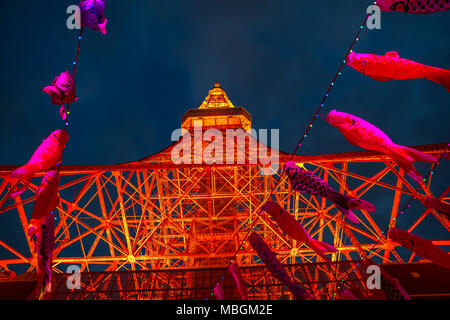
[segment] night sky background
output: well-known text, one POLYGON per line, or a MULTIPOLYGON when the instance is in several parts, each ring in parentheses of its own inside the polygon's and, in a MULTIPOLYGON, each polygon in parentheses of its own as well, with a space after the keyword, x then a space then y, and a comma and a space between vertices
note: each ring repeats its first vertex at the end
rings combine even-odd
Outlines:
MULTIPOLYGON (((180 119, 187 109, 198 107, 216 82, 220 82, 234 105, 246 108, 252 116, 253 128, 280 129, 280 149, 286 152, 292 152, 345 55, 364 18, 369 1, 342 0, 338 1, 263 0, 213 1, 188 0, 151 1, 139 0, 125 1, 109 0, 105 12, 108 22, 106 36, 89 29, 84 32, 76 78, 78 101, 71 105, 70 138, 64 153, 64 164, 115 164, 137 160, 159 151, 169 145, 171 132, 180 127, 180 119)), ((34 150, 51 131, 63 127, 57 106, 51 104, 49 96, 41 91, 62 71, 71 70, 76 51, 78 31, 66 29, 66 8, 76 1, 1 1, 0 24, 2 44, 0 55, 0 165, 22 164, 28 161, 34 150)), ((346 65, 327 101, 326 110, 335 109, 359 116, 379 127, 398 144, 410 146, 450 141, 450 94, 441 86, 425 79, 384 82, 376 82, 346 65)), ((382 12, 381 30, 363 30, 354 52, 383 54, 395 50, 403 57, 425 64, 450 69, 450 12, 422 15, 382 12)), ((349 144, 337 130, 319 117, 299 153, 307 155, 362 150, 349 144)), ((440 169, 435 192, 439 194, 447 187, 450 171, 447 164, 440 169)), ((418 169, 425 175, 430 165, 417 165, 418 169)), ((23 232, 17 234, 23 242, 23 232)))

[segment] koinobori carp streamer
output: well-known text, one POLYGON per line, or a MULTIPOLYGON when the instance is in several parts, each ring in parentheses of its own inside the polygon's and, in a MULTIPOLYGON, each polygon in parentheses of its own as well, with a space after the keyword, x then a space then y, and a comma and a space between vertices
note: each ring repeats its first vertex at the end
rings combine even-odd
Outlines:
POLYGON ((342 212, 349 221, 353 223, 360 223, 352 212, 351 209, 364 209, 370 212, 374 212, 375 208, 372 204, 366 201, 342 194, 337 192, 326 182, 312 173, 299 167, 292 161, 288 161, 285 166, 285 171, 289 179, 293 189, 298 192, 305 192, 312 195, 316 195, 327 199, 334 203, 338 210, 342 212))
POLYGON ((54 232, 55 228, 53 215, 48 215, 42 224, 40 229, 39 236, 37 242, 37 280, 38 278, 37 293, 39 299, 46 299, 52 290, 52 274, 53 252, 55 244, 55 239, 54 232))
POLYGON ((67 119, 67 109, 64 103, 69 104, 79 99, 76 96, 76 90, 75 81, 72 75, 67 71, 65 71, 55 78, 50 86, 43 87, 44 92, 50 95, 52 104, 59 105, 61 106, 60 111, 60 115, 63 121, 67 119))
POLYGON ((241 300, 247 300, 248 298, 248 292, 247 287, 240 271, 239 266, 235 263, 230 263, 228 269, 232 275, 235 281, 241 300))
POLYGON ((56 164, 60 162, 62 158, 62 154, 69 137, 69 135, 67 131, 59 129, 51 133, 41 144, 36 150, 28 162, 24 165, 13 171, 9 178, 20 180, 24 182, 24 186, 11 193, 10 197, 14 197, 18 196, 24 192, 34 176, 38 171, 50 169, 56 166, 56 164))
POLYGON ((447 252, 435 245, 430 241, 422 238, 416 235, 398 228, 391 228, 388 235, 390 239, 400 244, 404 247, 410 250, 420 257, 427 259, 442 267, 450 269, 450 256, 447 252))
POLYGON ((296 299, 301 300, 313 300, 314 298, 310 293, 297 284, 292 281, 285 270, 282 264, 278 260, 273 252, 269 248, 266 244, 261 237, 254 232, 252 232, 248 238, 249 242, 258 255, 265 264, 272 275, 274 277, 288 287, 291 292, 292 292, 296 299))
POLYGON ((386 55, 367 54, 351 52, 347 57, 346 64, 367 76, 378 81, 404 80, 409 79, 419 79, 424 78, 442 85, 450 92, 450 70, 443 69, 422 64, 408 59, 400 58, 398 52, 392 51, 385 54, 386 55))
POLYGON ((58 189, 60 178, 60 173, 56 170, 51 170, 44 176, 38 190, 36 194, 36 199, 33 208, 32 216, 28 228, 28 235, 31 237, 37 233, 40 229, 42 223, 47 217, 57 206, 59 202, 58 189))
POLYGON ((327 122, 338 129, 342 133, 349 143, 362 148, 370 150, 377 151, 390 156, 400 167, 418 183, 422 182, 422 177, 418 171, 414 168, 413 164, 417 161, 431 163, 435 163, 438 159, 437 157, 421 152, 415 149, 395 144, 383 131, 366 121, 353 115, 333 110, 325 117, 327 122))
POLYGON ((312 249, 321 257, 327 262, 331 263, 331 260, 325 256, 325 253, 338 251, 335 247, 324 242, 313 239, 307 232, 299 222, 280 206, 276 202, 269 201, 261 208, 270 215, 275 221, 278 225, 286 234, 294 239, 304 243, 312 249))
POLYGON ((107 20, 104 15, 105 5, 105 0, 82 0, 79 5, 81 12, 81 22, 82 26, 88 27, 96 31, 100 31, 103 35, 107 33, 106 28, 107 20))

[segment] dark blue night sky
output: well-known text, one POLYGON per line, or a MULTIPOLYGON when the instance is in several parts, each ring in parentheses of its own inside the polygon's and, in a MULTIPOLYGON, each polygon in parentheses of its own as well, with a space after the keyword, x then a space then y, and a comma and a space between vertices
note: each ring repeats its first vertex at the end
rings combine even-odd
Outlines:
MULTIPOLYGON (((241 0, 219 1, 204 0, 126 1, 108 0, 105 13, 108 19, 107 35, 87 29, 82 42, 76 81, 79 100, 71 105, 70 139, 64 154, 64 164, 115 164, 141 159, 169 145, 171 132, 180 126, 180 120, 186 109, 198 107, 216 82, 220 82, 235 106, 244 106, 252 115, 253 128, 280 128, 280 149, 286 152, 292 152, 334 75, 362 21, 370 1, 241 0)), ((78 31, 66 29, 66 8, 76 1, 2 1, 0 24, 2 47, 0 54, 0 164, 24 164, 42 140, 52 131, 63 126, 56 106, 50 104, 50 97, 41 90, 63 71, 71 70, 76 51, 78 31)), ((346 65, 327 101, 326 110, 336 109, 359 116, 379 127, 400 145, 418 145, 450 141, 450 95, 442 86, 424 79, 386 82, 376 82, 346 65)), ((381 30, 364 30, 354 50, 358 52, 382 54, 395 50, 403 57, 425 64, 450 69, 450 12, 422 15, 382 12, 381 30)), ((300 152, 308 155, 362 150, 349 144, 337 130, 319 118, 300 152)), ((439 172, 439 182, 435 187, 438 194, 446 188, 450 173, 446 164, 439 172)), ((429 167, 418 165, 418 169, 425 174, 429 167)))

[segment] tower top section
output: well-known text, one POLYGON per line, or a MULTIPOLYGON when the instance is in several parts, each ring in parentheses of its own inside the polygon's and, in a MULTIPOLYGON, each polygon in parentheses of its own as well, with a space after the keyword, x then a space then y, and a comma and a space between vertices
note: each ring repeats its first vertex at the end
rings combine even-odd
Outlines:
POLYGON ((181 123, 182 128, 190 131, 196 126, 201 125, 205 130, 213 128, 220 129, 237 128, 241 128, 247 131, 251 130, 251 116, 243 107, 235 107, 228 97, 225 91, 217 81, 200 106, 196 109, 189 109, 182 118, 181 123))
POLYGON ((217 82, 214 87, 213 89, 209 90, 209 93, 202 104, 200 105, 198 109, 221 108, 235 108, 235 107, 231 102, 228 97, 224 89, 223 90, 218 82, 217 82))

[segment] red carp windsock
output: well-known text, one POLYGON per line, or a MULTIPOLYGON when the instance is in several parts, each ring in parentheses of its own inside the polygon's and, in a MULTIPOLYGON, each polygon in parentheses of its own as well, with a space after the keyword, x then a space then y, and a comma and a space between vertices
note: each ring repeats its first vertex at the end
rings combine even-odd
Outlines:
POLYGON ((272 276, 288 287, 297 300, 313 300, 314 298, 310 293, 297 284, 293 282, 285 270, 283 265, 279 262, 275 255, 269 248, 266 244, 261 237, 254 232, 252 232, 248 238, 249 242, 258 255, 265 264, 272 276))
POLYGON ((366 54, 351 52, 347 57, 346 64, 367 76, 378 81, 402 80, 409 79, 417 79, 424 78, 442 85, 450 92, 450 70, 429 66, 403 58, 400 58, 398 52, 392 51, 385 54, 386 55, 366 54))
POLYGON ((280 206, 276 203, 272 201, 268 201, 263 207, 262 209, 270 215, 275 221, 278 225, 286 234, 294 239, 304 243, 307 245, 326 261, 331 262, 329 258, 325 256, 325 253, 330 252, 336 252, 338 251, 335 247, 324 242, 319 241, 312 238, 310 236, 299 222, 280 206))
POLYGON ((241 273, 237 264, 233 263, 231 263, 228 268, 234 279, 240 296, 241 300, 248 300, 248 294, 247 287, 242 277, 241 273))
POLYGON ((353 115, 333 110, 325 117, 327 122, 338 129, 351 144, 362 148, 379 152, 388 155, 409 175, 418 183, 422 183, 422 177, 419 172, 415 169, 413 165, 415 161, 430 163, 434 163, 439 160, 437 157, 421 152, 415 149, 395 144, 383 131, 366 121, 353 115))
POLYGON ((436 246, 430 241, 417 236, 411 233, 398 228, 391 228, 389 232, 389 238, 398 243, 413 252, 420 257, 424 259, 428 259, 434 263, 445 268, 450 268, 450 256, 447 252, 436 246))
POLYGON ((104 35, 107 33, 106 28, 107 20, 104 14, 105 4, 105 0, 83 0, 79 3, 79 7, 81 12, 81 25, 88 27, 96 31, 100 31, 104 35))
POLYGON ((37 243, 37 280, 38 278, 37 293, 39 299, 47 299, 52 289, 52 268, 53 250, 55 245, 54 228, 55 230, 54 221, 54 215, 48 215, 42 224, 40 229, 39 236, 37 243))
POLYGON ((351 209, 364 209, 370 212, 374 212, 375 208, 372 204, 366 201, 348 196, 337 192, 327 183, 312 173, 299 167, 292 161, 288 161, 285 166, 285 171, 289 179, 293 189, 298 192, 305 192, 309 194, 326 198, 335 204, 338 210, 342 212, 349 221, 353 223, 360 223, 356 217, 352 212, 351 209))
POLYGON ((423 203, 427 209, 433 209, 438 211, 443 214, 448 218, 446 219, 450 219, 450 204, 444 202, 438 198, 432 197, 427 197, 423 202, 423 203))
POLYGON ((28 234, 30 238, 37 233, 41 226, 43 222, 47 217, 57 206, 59 202, 58 189, 60 179, 60 175, 57 170, 50 171, 44 176, 37 192, 36 199, 34 204, 32 216, 28 228, 28 234))
POLYGON ((381 289, 384 293, 387 299, 390 300, 411 300, 409 296, 400 283, 399 280, 393 277, 388 273, 387 272, 380 268, 381 272, 381 289))
POLYGON ((222 287, 218 282, 214 289, 213 288, 214 295, 217 299, 218 300, 225 300, 225 296, 224 291, 222 287))
POLYGON ((11 193, 10 197, 16 197, 24 192, 34 176, 37 172, 55 167, 61 160, 62 154, 69 137, 67 131, 59 129, 51 133, 41 144, 36 150, 27 164, 23 165, 11 173, 10 178, 14 179, 18 179, 24 182, 24 186, 16 191, 11 193))
POLYGON ((74 79, 71 74, 67 70, 55 78, 50 86, 43 87, 44 92, 50 95, 51 99, 51 103, 57 105, 61 106, 60 111, 60 115, 63 120, 67 120, 67 111, 64 103, 70 104, 78 99, 75 94, 76 88, 74 79))
POLYGON ((443 11, 450 10, 450 2, 447 0, 377 0, 376 4, 380 9, 382 11, 395 11, 414 14, 426 14, 443 11))

